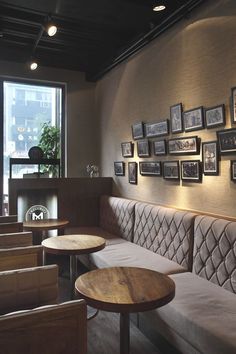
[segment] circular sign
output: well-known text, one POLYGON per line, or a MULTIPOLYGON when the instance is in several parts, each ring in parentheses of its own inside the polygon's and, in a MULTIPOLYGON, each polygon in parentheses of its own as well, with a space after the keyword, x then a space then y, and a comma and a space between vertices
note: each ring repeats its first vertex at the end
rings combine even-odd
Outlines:
POLYGON ((45 206, 41 205, 32 205, 27 211, 25 215, 25 220, 27 221, 36 220, 49 219, 50 214, 48 209, 45 206))

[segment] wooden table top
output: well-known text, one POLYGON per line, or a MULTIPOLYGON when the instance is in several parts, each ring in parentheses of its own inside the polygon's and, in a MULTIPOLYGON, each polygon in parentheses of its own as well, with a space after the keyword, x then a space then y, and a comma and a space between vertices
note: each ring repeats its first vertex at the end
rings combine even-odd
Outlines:
POLYGON ((105 247, 105 239, 101 237, 89 235, 81 235, 67 235, 55 237, 51 237, 44 240, 42 244, 46 252, 56 254, 73 255, 86 254, 95 252, 101 250, 105 247))
POLYGON ((88 304, 98 309, 108 311, 121 313, 130 312, 140 312, 150 310, 165 305, 173 299, 175 294, 175 284, 173 280, 166 275, 148 269, 129 267, 113 267, 107 268, 99 269, 83 274, 76 280, 75 285, 76 290, 80 296, 86 300, 88 304))
POLYGON ((35 220, 25 221, 23 224, 23 226, 24 230, 29 231, 40 231, 57 229, 64 228, 69 222, 68 220, 58 219, 41 219, 39 220, 35 220))

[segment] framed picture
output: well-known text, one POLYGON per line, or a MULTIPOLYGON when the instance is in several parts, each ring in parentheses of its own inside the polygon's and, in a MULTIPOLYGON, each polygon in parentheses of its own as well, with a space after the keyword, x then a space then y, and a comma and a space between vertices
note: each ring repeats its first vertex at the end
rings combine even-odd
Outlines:
POLYGON ((205 122, 206 128, 214 128, 216 127, 225 125, 225 108, 224 104, 214 107, 205 109, 205 122))
POLYGON ((147 140, 139 140, 141 141, 137 141, 137 153, 139 157, 149 157, 150 155, 150 150, 149 141, 147 140))
POLYGON ((169 154, 176 155, 182 155, 195 154, 199 154, 200 146, 200 139, 196 136, 192 136, 190 137, 178 138, 174 139, 170 139, 168 142, 168 150, 169 154))
POLYGON ((137 184, 137 163, 135 162, 129 162, 128 165, 128 175, 129 183, 133 184, 137 184))
POLYGON ((170 123, 171 133, 179 133, 183 131, 183 125, 182 114, 183 110, 182 107, 182 103, 180 103, 170 107, 170 123))
POLYGON ((155 123, 146 123, 145 125, 145 129, 146 137, 152 137, 168 135, 169 133, 169 125, 168 120, 163 120, 163 121, 155 123))
POLYGON ((145 138, 144 137, 144 131, 143 122, 138 122, 140 123, 133 124, 132 127, 132 135, 134 140, 139 139, 145 138))
POLYGON ((179 161, 164 161, 163 164, 163 175, 164 179, 175 180, 179 180, 180 176, 179 175, 179 161))
POLYGON ((166 153, 166 142, 163 138, 163 140, 154 141, 153 143, 153 147, 154 155, 158 156, 159 155, 166 155, 167 151, 166 153))
POLYGON ((122 144, 121 142, 122 156, 125 157, 133 157, 133 143, 131 142, 123 142, 122 144))
POLYGON ((124 176, 125 174, 125 163, 121 161, 116 161, 118 162, 114 162, 114 172, 116 176, 124 176))
POLYGON ((201 107, 195 108, 194 109, 183 112, 183 121, 184 129, 186 132, 190 131, 199 130, 204 128, 203 109, 202 105, 201 107))
POLYGON ((231 160, 231 168, 230 166, 231 172, 231 180, 235 182, 236 182, 236 160, 231 160))
POLYGON ((219 173, 219 164, 218 149, 218 145, 217 141, 213 141, 209 142, 206 142, 202 143, 202 155, 203 173, 206 175, 218 175, 219 173))
POLYGON ((139 170, 141 175, 159 176, 161 176, 161 162, 159 161, 155 161, 151 162, 139 162, 139 170))
POLYGON ((201 174, 201 169, 200 160, 190 160, 188 161, 181 161, 181 178, 183 181, 192 182, 200 182, 201 180, 202 175, 201 174))
POLYGON ((232 124, 236 124, 236 87, 235 87, 231 89, 231 120, 232 124))
POLYGON ((221 131, 217 131, 217 133, 219 148, 220 153, 223 154, 235 153, 236 151, 236 128, 234 129, 226 129, 221 131))

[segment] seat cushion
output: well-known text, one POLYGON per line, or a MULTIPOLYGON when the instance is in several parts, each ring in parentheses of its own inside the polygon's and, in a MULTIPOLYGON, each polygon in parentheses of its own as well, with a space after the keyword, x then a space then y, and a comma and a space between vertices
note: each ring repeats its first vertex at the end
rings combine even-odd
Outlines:
POLYGON ((236 354, 236 296, 230 292, 192 273, 173 274, 171 277, 175 282, 176 286, 176 296, 170 303, 156 310, 150 312, 150 320, 152 319, 153 326, 158 325, 153 323, 155 317, 162 320, 162 332, 165 325, 168 332, 171 330, 175 333, 183 338, 201 353, 208 354, 236 354))
POLYGON ((71 228, 66 228, 65 234, 69 235, 70 234, 78 234, 92 235, 102 237, 106 239, 106 245, 121 243, 127 242, 126 241, 126 240, 107 231, 100 227, 75 227, 71 228))
POLYGON ((98 268, 110 267, 117 266, 123 266, 138 267, 145 268, 158 271, 162 273, 169 274, 181 272, 186 271, 183 267, 176 263, 165 258, 137 245, 127 241, 122 243, 111 244, 107 246, 101 251, 94 253, 89 256, 92 263, 98 268))

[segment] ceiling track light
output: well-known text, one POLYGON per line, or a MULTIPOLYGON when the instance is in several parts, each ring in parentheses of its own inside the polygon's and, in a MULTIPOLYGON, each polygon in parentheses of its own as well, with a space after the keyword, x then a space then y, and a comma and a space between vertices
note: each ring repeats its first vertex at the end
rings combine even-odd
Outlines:
POLYGON ((54 36, 57 32, 57 28, 56 24, 52 21, 51 16, 48 16, 47 25, 46 23, 45 29, 48 34, 50 37, 54 36))
POLYGON ((158 12, 162 11, 166 9, 166 6, 162 4, 160 5, 158 5, 153 8, 153 11, 158 12))
POLYGON ((34 59, 32 59, 29 64, 30 70, 33 71, 37 69, 38 68, 38 64, 36 60, 34 59))

